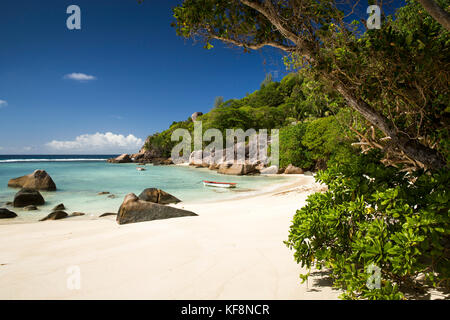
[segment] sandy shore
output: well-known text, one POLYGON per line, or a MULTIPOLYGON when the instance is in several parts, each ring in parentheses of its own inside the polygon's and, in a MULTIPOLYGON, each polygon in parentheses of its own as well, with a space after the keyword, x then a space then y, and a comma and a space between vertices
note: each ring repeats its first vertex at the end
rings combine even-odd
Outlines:
POLYGON ((299 275, 303 270, 294 261, 293 254, 282 242, 287 239, 289 226, 296 209, 303 205, 308 194, 314 190, 312 177, 300 175, 287 183, 257 195, 231 200, 197 204, 182 204, 176 205, 195 212, 200 216, 156 221, 118 226, 114 216, 92 220, 73 219, 24 224, 0 225, 0 299, 337 299, 339 292, 331 288, 327 277, 317 271, 306 284, 300 284, 299 275), (75 284, 78 269, 80 273, 80 289, 69 289, 67 284, 75 284))

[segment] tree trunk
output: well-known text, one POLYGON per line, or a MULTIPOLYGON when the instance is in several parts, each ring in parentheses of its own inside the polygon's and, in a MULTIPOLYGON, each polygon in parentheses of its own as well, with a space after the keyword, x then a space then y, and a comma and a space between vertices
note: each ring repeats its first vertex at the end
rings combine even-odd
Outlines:
POLYGON ((345 87, 343 84, 338 83, 334 86, 338 92, 340 92, 350 107, 362 115, 362 116, 385 134, 391 138, 392 143, 412 159, 421 163, 428 168, 439 169, 444 167, 445 163, 438 152, 435 150, 427 147, 415 140, 411 139, 405 134, 397 131, 391 121, 375 110, 369 105, 361 99, 355 97, 352 91, 345 87))
MULTIPOLYGON (((391 138, 391 142, 412 159, 421 163, 426 167, 436 169, 442 168, 446 165, 444 161, 436 150, 429 148, 415 140, 411 139, 405 134, 397 131, 392 122, 377 111, 364 101, 355 95, 354 92, 338 81, 335 85, 336 90, 340 92, 351 108, 359 112, 362 116, 385 134, 391 138)), ((297 53, 303 55, 308 60, 313 63, 318 54, 313 48, 313 46, 285 26, 280 19, 270 0, 265 0, 261 3, 257 1, 243 0, 238 0, 243 4, 254 9, 266 17, 271 24, 285 37, 293 42, 297 47, 297 53)), ((449 22, 448 13, 443 10, 433 0, 418 0, 422 4, 432 16, 436 15, 439 22, 449 29, 449 22)), ((321 75, 326 79, 333 80, 328 74, 321 75)))
POLYGON ((442 8, 433 0, 418 0, 429 14, 444 27, 449 31, 450 31, 450 15, 446 10, 442 8))

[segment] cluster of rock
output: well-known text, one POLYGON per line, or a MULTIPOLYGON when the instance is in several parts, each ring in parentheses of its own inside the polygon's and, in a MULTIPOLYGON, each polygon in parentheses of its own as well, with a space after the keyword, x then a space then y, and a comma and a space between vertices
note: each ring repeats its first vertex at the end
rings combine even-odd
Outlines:
POLYGON ((143 191, 139 197, 132 193, 126 195, 122 204, 119 209, 116 220, 119 225, 140 222, 190 216, 198 216, 193 212, 165 205, 167 204, 180 202, 180 200, 173 196, 159 189, 151 188, 143 191))
MULTIPOLYGON (((189 165, 198 168, 207 168, 211 170, 216 170, 219 174, 234 175, 251 175, 260 174, 264 175, 277 174, 304 174, 303 169, 296 167, 291 164, 286 168, 280 168, 274 165, 268 167, 269 159, 264 157, 262 160, 256 160, 252 161, 248 159, 257 157, 251 157, 248 145, 245 148, 245 160, 241 161, 227 161, 226 156, 227 150, 223 150, 213 151, 209 153, 201 150, 192 152, 189 159, 189 165)), ((236 155, 238 146, 236 144, 234 152, 236 159, 236 155)))
MULTIPOLYGON (((141 192, 139 196, 137 196, 133 193, 126 195, 123 202, 118 211, 115 213, 108 212, 101 215, 98 217, 116 216, 116 220, 118 224, 125 224, 148 221, 187 216, 196 216, 196 214, 192 212, 165 205, 179 203, 181 200, 170 194, 160 189, 154 188, 147 188, 141 192)), ((108 192, 102 192, 101 194, 108 194, 108 192)))
MULTIPOLYGON (((168 206, 168 204, 175 204, 181 202, 181 200, 166 192, 160 189, 154 188, 146 188, 138 197, 132 193, 128 194, 125 198, 117 213, 106 213, 100 216, 101 217, 112 215, 117 215, 116 220, 118 224, 124 224, 155 220, 189 216, 196 216, 198 215, 190 211, 168 206)), ((21 188, 16 194, 13 201, 9 204, 16 208, 21 208, 25 210, 38 210, 37 206, 45 205, 45 199, 38 190, 55 191, 56 185, 48 174, 42 170, 37 170, 31 174, 22 177, 11 179, 8 184, 8 187, 21 188)), ((39 221, 59 220, 70 217, 81 216, 85 214, 80 212, 75 212, 70 215, 66 212, 66 207, 61 203, 54 207, 48 215, 39 221)), ((0 219, 16 218, 17 214, 5 208, 0 208, 0 219)), ((108 192, 100 192, 99 195, 104 195, 113 196, 108 192)))
MULTIPOLYGON (((13 202, 7 203, 7 205, 11 205, 15 208, 19 208, 28 211, 38 210, 38 206, 45 205, 45 200, 41 193, 37 190, 52 191, 56 191, 56 185, 48 173, 43 170, 37 170, 30 174, 12 179, 8 182, 8 186, 12 188, 22 188, 15 194, 13 202)), ((56 220, 72 216, 77 216, 84 215, 84 213, 73 212, 70 216, 64 210, 66 209, 64 204, 59 204, 53 208, 51 213, 39 221, 56 220)), ((5 208, 0 208, 0 219, 15 218, 17 214, 5 208)))
POLYGON ((169 157, 168 159, 160 156, 157 152, 144 150, 142 150, 138 153, 134 154, 123 154, 115 158, 108 159, 107 162, 110 163, 134 163, 143 164, 164 165, 168 165, 173 164, 172 160, 169 157))

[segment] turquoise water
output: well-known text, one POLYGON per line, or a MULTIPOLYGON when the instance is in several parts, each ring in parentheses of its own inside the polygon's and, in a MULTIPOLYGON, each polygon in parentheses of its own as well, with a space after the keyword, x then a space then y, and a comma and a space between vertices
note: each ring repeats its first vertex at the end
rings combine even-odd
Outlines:
POLYGON ((286 182, 286 177, 248 176, 233 176, 221 175, 211 170, 180 166, 159 166, 145 165, 146 171, 136 171, 137 164, 110 164, 103 161, 94 160, 88 161, 73 160, 41 161, 26 159, 27 161, 14 162, 0 158, 0 207, 5 207, 5 202, 13 200, 15 193, 19 190, 6 187, 9 179, 25 175, 39 169, 47 171, 53 179, 58 189, 56 192, 41 192, 46 201, 44 206, 39 207, 39 211, 26 211, 16 208, 8 208, 18 214, 17 218, 0 220, 0 224, 22 222, 37 221, 48 214, 54 206, 60 203, 64 203, 68 213, 75 212, 81 212, 86 213, 85 218, 92 218, 106 212, 117 212, 120 205, 125 195, 132 192, 138 195, 143 189, 151 187, 159 188, 174 195, 184 202, 200 202, 224 199, 239 196, 259 190, 275 183, 286 182), (203 186, 202 180, 209 180, 225 182, 236 182, 239 186, 235 189, 226 189, 212 188, 203 186), (96 195, 104 190, 117 196, 112 200, 106 195, 96 195))

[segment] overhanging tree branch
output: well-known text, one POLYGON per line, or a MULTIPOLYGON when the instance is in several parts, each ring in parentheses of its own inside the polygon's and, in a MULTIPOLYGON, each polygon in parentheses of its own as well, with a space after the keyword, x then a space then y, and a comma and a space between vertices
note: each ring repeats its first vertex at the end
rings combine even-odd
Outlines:
MULTIPOLYGON (((440 168, 445 165, 436 150, 427 147, 399 132, 395 128, 392 122, 364 101, 358 97, 349 89, 340 83, 336 83, 335 88, 344 98, 350 107, 361 114, 364 118, 384 133, 390 137, 392 142, 398 145, 399 149, 403 151, 408 156, 422 163, 427 167, 440 168)), ((311 62, 315 60, 315 55, 303 39, 284 27, 279 18, 274 7, 270 0, 265 0, 264 5, 248 0, 239 0, 244 4, 256 10, 266 17, 269 22, 282 34, 290 40, 300 46, 301 50, 296 50, 311 62)), ((328 75, 322 75, 327 79, 333 81, 328 75)))
MULTIPOLYGON (((427 145, 424 137, 411 138, 408 134, 408 128, 398 129, 395 120, 412 114, 405 105, 406 101, 400 101, 400 106, 392 99, 371 99, 377 94, 389 95, 392 91, 391 87, 376 89, 371 89, 375 84, 364 85, 358 77, 352 74, 352 69, 341 77, 334 72, 339 66, 339 59, 350 59, 352 52, 347 50, 348 57, 343 57, 343 52, 337 57, 333 50, 340 47, 346 36, 352 37, 343 24, 342 15, 334 6, 324 7, 314 0, 297 0, 278 2, 271 0, 235 0, 221 1, 199 0, 205 7, 199 16, 198 0, 184 0, 184 6, 180 6, 175 13, 178 23, 178 32, 185 37, 200 35, 207 39, 215 39, 248 49, 257 50, 265 46, 271 46, 303 58, 317 71, 324 80, 334 85, 334 89, 342 95, 349 107, 357 111, 369 122, 390 138, 389 150, 399 152, 429 168, 442 168, 446 164, 439 153, 427 145), (389 104, 395 104, 399 109, 397 118, 385 115, 383 111, 389 109, 389 104), (369 87, 372 96, 365 95, 369 87)), ((386 59, 385 63, 390 63, 396 59, 386 59)), ((373 69, 381 69, 373 64, 373 69)), ((408 82, 402 85, 408 87, 408 82)), ((344 64, 344 68, 350 68, 344 64)))
POLYGON ((289 30, 283 25, 276 12, 270 0, 264 0, 264 6, 256 2, 247 0, 238 0, 243 4, 257 11, 261 14, 287 39, 291 41, 296 45, 297 49, 296 51, 303 55, 306 59, 310 60, 312 57, 311 50, 306 42, 300 37, 293 32, 289 30))
POLYGON ((267 41, 262 43, 254 44, 250 44, 243 41, 242 42, 240 41, 229 38, 227 38, 212 34, 209 34, 210 37, 214 39, 229 43, 239 47, 242 47, 254 50, 258 50, 266 46, 270 46, 276 48, 277 48, 285 52, 290 53, 294 52, 298 49, 294 46, 289 46, 278 43, 271 41, 267 41))
POLYGON ((418 0, 429 14, 444 27, 449 31, 450 31, 450 14, 442 8, 433 0, 418 0))

